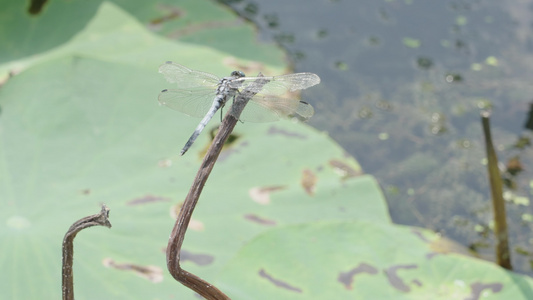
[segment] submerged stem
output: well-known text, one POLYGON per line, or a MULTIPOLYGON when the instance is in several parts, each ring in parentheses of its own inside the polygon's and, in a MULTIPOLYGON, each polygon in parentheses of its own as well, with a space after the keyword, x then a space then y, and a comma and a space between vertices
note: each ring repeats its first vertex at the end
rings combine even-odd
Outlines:
POLYGON ((503 197, 503 191, 501 175, 498 166, 498 159, 493 144, 491 135, 489 118, 491 113, 484 111, 481 114, 482 125, 484 134, 488 161, 487 166, 491 190, 494 219, 494 229, 496 240, 496 256, 498 265, 507 269, 512 269, 510 257, 510 252, 508 242, 508 235, 505 203, 503 197))

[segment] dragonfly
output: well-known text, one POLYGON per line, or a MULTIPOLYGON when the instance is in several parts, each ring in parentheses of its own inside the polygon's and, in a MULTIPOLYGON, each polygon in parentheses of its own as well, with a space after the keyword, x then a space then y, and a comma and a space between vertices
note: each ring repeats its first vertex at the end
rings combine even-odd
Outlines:
POLYGON ((283 97, 287 93, 305 89, 320 83, 320 77, 313 73, 298 73, 267 77, 246 77, 242 71, 233 71, 230 76, 221 78, 211 73, 193 70, 174 62, 168 61, 159 67, 159 73, 163 74, 169 83, 177 83, 178 89, 165 89, 160 92, 158 99, 160 104, 190 116, 203 118, 179 154, 184 155, 219 109, 223 108, 231 98, 234 102, 236 95, 245 89, 256 94, 251 98, 239 117, 240 122, 269 122, 292 117, 305 121, 314 115, 314 108, 306 102, 295 99, 283 97), (257 79, 267 83, 263 85, 253 84, 257 79))

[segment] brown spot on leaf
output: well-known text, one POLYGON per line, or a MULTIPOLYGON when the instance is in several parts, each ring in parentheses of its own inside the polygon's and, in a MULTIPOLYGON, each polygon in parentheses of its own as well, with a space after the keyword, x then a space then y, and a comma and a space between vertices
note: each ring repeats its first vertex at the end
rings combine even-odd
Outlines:
POLYGON ((131 206, 145 204, 157 202, 168 201, 172 200, 170 198, 159 196, 147 195, 142 197, 136 198, 127 202, 126 204, 131 206))
POLYGON ((183 202, 181 202, 175 205, 172 205, 170 208, 170 215, 173 220, 177 219, 177 217, 180 211, 183 204, 183 202))
POLYGON ((240 62, 234 57, 230 57, 223 58, 223 64, 229 67, 234 70, 240 70, 244 72, 246 74, 255 74, 261 70, 265 70, 265 66, 263 63, 255 61, 248 62, 247 64, 244 64, 240 62))
POLYGON ((254 187, 249 190, 249 195, 252 199, 254 201, 260 204, 261 204, 265 205, 270 203, 270 195, 272 192, 279 191, 287 188, 285 187, 287 186, 269 186, 265 187, 254 187))
POLYGON ((419 236, 421 240, 428 243, 428 245, 432 252, 428 254, 426 254, 426 258, 431 259, 439 254, 443 254, 454 253, 472 257, 480 258, 479 254, 476 253, 467 247, 455 241, 445 237, 441 236, 438 238, 430 240, 426 239, 423 236, 421 232, 413 231, 415 235, 419 236))
POLYGON ((501 291, 503 287, 503 284, 499 283, 491 283, 485 284, 477 282, 476 283, 472 283, 470 286, 472 290, 472 294, 468 297, 463 300, 477 300, 481 298, 481 293, 482 295, 483 291, 488 289, 492 291, 493 293, 497 293, 501 291))
POLYGON ((176 30, 167 35, 172 39, 178 39, 184 36, 194 35, 195 33, 204 31, 208 29, 217 28, 219 29, 224 28, 234 27, 237 25, 241 25, 242 20, 236 19, 238 20, 218 21, 207 21, 191 24, 190 24, 182 29, 176 30))
MULTIPOLYGON (((201 231, 205 229, 205 227, 204 223, 200 221, 195 219, 191 219, 188 225, 189 229, 197 231, 201 231)), ((183 204, 184 203, 178 203, 180 204, 172 205, 170 208, 170 215, 173 220, 177 219, 177 217, 180 211, 183 204)))
POLYGON ((342 283, 345 287, 346 289, 351 290, 353 289, 353 285, 354 277, 359 274, 365 273, 367 274, 374 275, 378 273, 378 269, 370 265, 363 263, 361 263, 356 267, 347 272, 341 272, 339 275, 337 280, 342 283))
POLYGON ((428 253, 425 255, 426 259, 430 260, 439 255, 441 255, 441 253, 431 252, 429 253, 428 253))
POLYGON ((430 240, 427 239, 420 230, 414 228, 410 230, 412 231, 411 232, 418 238, 425 243, 430 243, 430 240))
POLYGON ((317 181, 318 180, 316 175, 311 171, 311 170, 307 169, 303 171, 302 175, 301 184, 307 194, 313 196, 314 194, 317 181))
POLYGON ((31 0, 30 3, 30 7, 28 8, 28 12, 33 15, 37 15, 37 14, 41 13, 42 10, 44 6, 47 2, 47 0, 31 0))
POLYGON ((299 288, 295 287, 281 280, 275 278, 270 275, 263 269, 262 268, 259 272, 259 276, 266 279, 277 287, 278 287, 291 291, 300 293, 304 292, 299 288))
POLYGON ((423 285, 422 282, 417 279, 413 279, 415 280, 412 280, 412 283, 420 287, 423 285))
POLYGON ((422 231, 418 229, 411 229, 411 233, 413 233, 418 239, 427 244, 432 251, 428 253, 424 256, 428 259, 431 259, 441 254, 454 253, 460 254, 472 257, 479 257, 479 255, 475 253, 471 250, 464 246, 452 240, 445 237, 441 236, 437 238, 430 239, 424 235, 422 231))
POLYGON ((397 273, 398 270, 402 270, 415 269, 418 267, 415 265, 398 265, 385 269, 384 271, 390 284, 395 288, 403 292, 409 292, 410 288, 404 281, 397 273))
MULTIPOLYGON (((16 69, 10 69, 8 73, 3 75, 0 75, 0 87, 1 87, 10 79, 22 72, 23 69, 22 68, 18 68, 16 69)), ((1 109, 0 111, 1 113, 1 109)))
POLYGON ((329 165, 332 167, 335 172, 342 176, 343 179, 346 179, 358 176, 359 176, 363 173, 361 171, 357 170, 345 163, 339 160, 333 159, 329 161, 329 165))
POLYGON ((205 227, 204 223, 200 221, 195 219, 191 219, 188 226, 189 229, 197 231, 201 231, 205 229, 205 227))
POLYGON ((119 264, 114 261, 110 258, 105 258, 102 262, 104 266, 115 269, 120 270, 129 271, 135 273, 135 274, 152 282, 155 283, 161 282, 163 279, 163 274, 162 269, 156 266, 142 266, 134 264, 127 263, 119 264))
POLYGON ((183 14, 182 10, 176 7, 168 5, 159 5, 160 8, 166 12, 166 14, 160 17, 153 19, 149 22, 149 27, 151 27, 151 29, 157 29, 162 26, 161 25, 162 23, 170 21, 182 16, 183 14))
POLYGON ((200 266, 203 266, 211 264, 214 260, 214 258, 212 255, 202 254, 197 254, 190 252, 186 250, 181 250, 180 257, 181 261, 185 262, 186 261, 190 261, 200 266))
POLYGON ((305 139, 307 138, 306 136, 299 133, 291 132, 283 129, 279 129, 274 126, 272 126, 267 133, 273 135, 283 135, 288 137, 301 139, 305 139))
POLYGON ((80 192, 84 195, 89 195, 91 191, 89 190, 91 189, 85 189, 80 192))
POLYGON ((259 216, 251 214, 247 214, 243 217, 246 219, 253 222, 257 223, 261 225, 273 226, 277 224, 276 223, 274 220, 271 220, 259 217, 259 216))
POLYGON ((158 166, 162 168, 164 168, 171 167, 172 165, 172 160, 168 159, 164 159, 159 161, 158 162, 158 166))

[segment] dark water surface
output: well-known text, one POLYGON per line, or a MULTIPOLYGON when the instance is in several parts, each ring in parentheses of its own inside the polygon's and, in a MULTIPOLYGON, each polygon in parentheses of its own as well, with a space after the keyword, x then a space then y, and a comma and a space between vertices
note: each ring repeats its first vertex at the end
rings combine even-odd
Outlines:
POLYGON ((530 103, 533 97, 533 0, 410 1, 342 0, 271 0, 267 1, 226 1, 240 14, 258 24, 261 41, 278 41, 290 54, 296 70, 318 73, 323 80, 320 86, 302 96, 317 109, 310 125, 327 132, 358 160, 366 172, 377 177, 385 191, 393 219, 398 223, 426 227, 442 233, 479 252, 487 259, 492 259, 491 207, 479 113, 482 108, 492 107, 493 138, 504 172, 506 166, 518 162, 524 170, 511 180, 515 187, 506 189, 507 206, 514 266, 517 271, 532 275, 533 261, 533 211, 529 202, 533 193, 533 152, 529 146, 520 149, 515 146, 521 136, 530 137, 532 132, 524 128, 530 103))

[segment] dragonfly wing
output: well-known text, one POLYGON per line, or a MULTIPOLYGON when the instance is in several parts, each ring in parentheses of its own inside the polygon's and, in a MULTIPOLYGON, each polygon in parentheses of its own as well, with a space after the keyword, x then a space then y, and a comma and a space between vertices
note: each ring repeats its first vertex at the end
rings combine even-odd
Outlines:
POLYGON ((202 88, 198 88, 196 89, 183 90, 179 89, 164 89, 159 95, 158 100, 160 104, 194 117, 204 117, 209 110, 217 93, 214 90, 202 88))
POLYGON ((248 102, 240 117, 240 120, 259 123, 276 121, 283 118, 288 118, 295 117, 300 120, 305 121, 311 117, 314 113, 313 107, 309 104, 305 102, 293 99, 287 99, 270 95, 258 94, 248 102))
POLYGON ((230 86, 236 88, 242 89, 247 88, 255 92, 260 92, 264 94, 281 95, 287 92, 291 92, 308 88, 317 84, 320 83, 320 79, 315 73, 293 73, 295 74, 290 74, 271 77, 245 77, 233 80, 230 86), (270 81, 261 88, 255 88, 250 84, 259 79, 270 81))
POLYGON ((294 112, 293 116, 297 118, 301 121, 306 121, 311 118, 314 114, 314 108, 308 103, 303 101, 299 101, 299 104, 297 108, 294 112))
POLYGON ((159 67, 159 73, 162 73, 169 82, 174 83, 178 83, 178 88, 183 89, 198 87, 213 87, 214 90, 218 84, 220 80, 217 76, 209 73, 193 70, 179 64, 169 61, 159 67))

